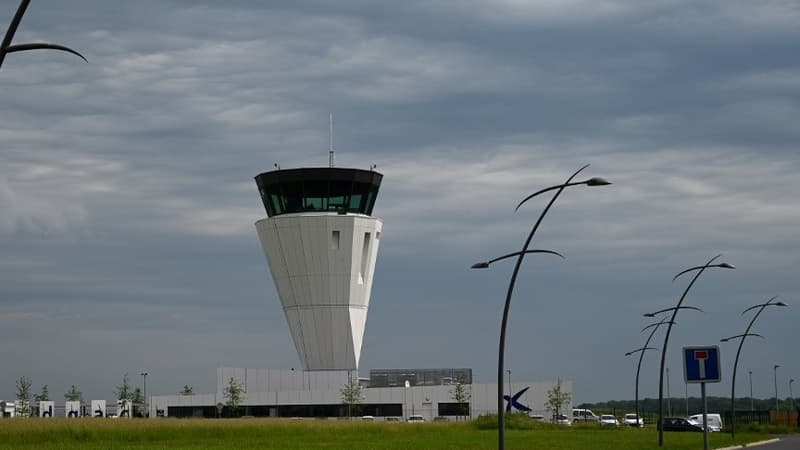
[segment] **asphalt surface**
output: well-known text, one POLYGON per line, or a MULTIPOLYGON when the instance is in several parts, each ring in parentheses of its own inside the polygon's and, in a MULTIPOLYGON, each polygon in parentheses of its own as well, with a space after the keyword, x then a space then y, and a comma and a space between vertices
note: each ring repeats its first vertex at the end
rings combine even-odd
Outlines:
POLYGON ((800 435, 783 435, 779 437, 780 441, 773 443, 751 447, 760 450, 800 450, 800 435))

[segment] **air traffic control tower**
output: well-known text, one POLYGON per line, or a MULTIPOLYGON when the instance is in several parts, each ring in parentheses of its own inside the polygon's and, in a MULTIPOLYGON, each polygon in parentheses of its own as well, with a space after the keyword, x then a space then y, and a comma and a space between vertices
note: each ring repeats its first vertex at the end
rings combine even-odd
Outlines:
POLYGON ((352 371, 358 368, 382 226, 381 220, 371 216, 383 175, 379 173, 366 170, 325 167, 278 170, 262 173, 255 178, 268 217, 257 221, 255 225, 303 368, 307 371, 337 370, 352 371))

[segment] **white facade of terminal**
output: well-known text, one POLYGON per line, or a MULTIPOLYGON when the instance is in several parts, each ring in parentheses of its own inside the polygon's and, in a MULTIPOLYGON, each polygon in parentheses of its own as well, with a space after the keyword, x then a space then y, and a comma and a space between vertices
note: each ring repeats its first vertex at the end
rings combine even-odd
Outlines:
MULTIPOLYGON (((150 407, 150 417, 175 415, 175 411, 181 411, 181 416, 214 417, 214 406, 225 401, 224 390, 231 378, 245 388, 240 414, 277 417, 284 416, 283 410, 303 411, 302 407, 327 406, 339 412, 328 417, 346 416, 341 390, 348 382, 348 372, 318 372, 266 369, 220 368, 217 372, 217 392, 212 394, 157 396, 152 397, 150 407), (256 408, 260 409, 258 414, 253 414, 256 408)), ((454 385, 367 388, 363 389, 363 412, 369 412, 378 420, 388 417, 406 418, 411 415, 421 415, 427 420, 442 416, 454 419, 456 414, 440 414, 442 405, 454 403, 453 395, 454 385), (382 410, 394 414, 380 414, 382 410)), ((518 402, 530 408, 530 413, 550 417, 551 413, 546 406, 547 392, 556 387, 556 382, 537 382, 519 381, 504 388, 513 394, 528 388, 519 398, 518 402)), ((495 413, 497 409, 497 383, 474 383, 465 386, 470 396, 469 409, 471 417, 495 413)), ((572 382, 561 381, 562 392, 572 392, 572 382)), ((572 406, 568 403, 562 410, 570 411, 572 406)))

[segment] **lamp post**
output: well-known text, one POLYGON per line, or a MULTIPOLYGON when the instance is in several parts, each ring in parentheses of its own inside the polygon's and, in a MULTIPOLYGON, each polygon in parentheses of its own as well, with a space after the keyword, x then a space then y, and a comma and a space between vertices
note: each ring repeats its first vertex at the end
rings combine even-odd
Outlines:
POLYGON ((777 380, 777 369, 781 366, 777 364, 773 367, 774 373, 774 380, 775 396, 776 416, 779 409, 778 389, 777 380))
POLYGON ((667 404, 668 416, 672 416, 671 402, 670 385, 670 377, 669 375, 670 371, 668 366, 666 369, 666 376, 667 400, 667 404))
POLYGON ((143 378, 143 389, 145 417, 149 417, 149 412, 147 408, 147 398, 146 383, 146 379, 148 374, 147 372, 143 372, 139 374, 144 377, 143 378))
POLYGON ((510 399, 512 395, 511 378, 511 370, 509 369, 507 370, 506 370, 508 377, 508 381, 509 391, 508 395, 510 399))
POLYGON ((18 28, 24 14, 31 0, 21 0, 17 10, 8 28, 0 45, 0 67, 1 67, 7 53, 38 49, 50 49, 68 52, 78 56, 88 62, 81 54, 67 47, 58 44, 40 43, 32 43, 12 45, 10 44, 18 28))
POLYGON ((555 201, 566 187, 581 185, 592 186, 601 186, 612 184, 602 178, 595 177, 579 182, 572 182, 573 178, 586 168, 588 163, 576 171, 562 184, 549 187, 529 195, 518 204, 515 211, 527 201, 536 196, 554 190, 556 191, 551 199, 540 215, 529 233, 521 251, 508 254, 488 261, 484 261, 473 264, 472 268, 488 268, 491 263, 514 256, 518 257, 511 276, 506 295, 501 324, 498 357, 498 369, 497 373, 498 385, 497 389, 498 419, 498 450, 504 450, 505 445, 503 395, 503 377, 506 330, 511 299, 518 273, 525 255, 529 253, 548 253, 562 256, 556 252, 545 250, 527 250, 541 222, 555 201))
POLYGON ((793 394, 792 388, 792 384, 795 380, 794 379, 790 379, 789 382, 790 399, 791 405, 791 410, 794 411, 795 409, 793 394))
POLYGON ((403 399, 403 412, 404 420, 406 419, 407 413, 407 399, 406 401, 407 396, 407 392, 409 388, 410 384, 408 380, 405 380, 404 384, 403 399))
POLYGON ((653 328, 652 329, 643 347, 626 353, 625 356, 629 356, 636 353, 639 353, 635 382, 635 410, 637 418, 637 426, 639 420, 644 420, 640 418, 639 403, 639 380, 641 365, 643 360, 644 352, 648 350, 658 350, 654 347, 650 347, 648 346, 658 328, 666 322, 666 317, 660 321, 649 325, 648 325, 641 330, 642 333, 649 328, 653 328))
MULTIPOLYGON (((735 402, 735 384, 739 358, 745 339, 749 336, 764 337, 755 333, 750 333, 751 328, 763 310, 769 306, 789 306, 780 301, 772 303, 778 296, 774 296, 764 303, 752 306, 744 310, 742 316, 749 311, 756 309, 758 310, 749 323, 743 334, 729 337, 721 339, 721 342, 727 342, 731 340, 739 338, 739 343, 735 358, 731 384, 731 436, 735 439, 736 429, 735 402)), ((751 398, 752 400, 752 391, 751 398)))
POLYGON ((749 379, 750 389, 751 409, 751 413, 755 412, 754 411, 754 403, 753 394, 752 371, 749 371, 749 379))
MULTIPOLYGON (((711 264, 722 255, 717 255, 702 266, 698 266, 687 269, 677 274, 673 279, 673 282, 682 275, 693 271, 697 271, 692 280, 686 288, 675 307, 651 313, 653 315, 663 312, 672 311, 672 315, 667 328, 662 349, 661 360, 659 374, 659 394, 658 443, 660 447, 663 447, 663 428, 662 424, 663 418, 663 396, 665 359, 670 335, 677 313, 681 309, 685 309, 682 304, 691 288, 702 273, 708 268, 713 267, 731 269, 736 269, 733 265, 727 263, 711 264)), ((651 316, 647 314, 644 316, 651 316)))

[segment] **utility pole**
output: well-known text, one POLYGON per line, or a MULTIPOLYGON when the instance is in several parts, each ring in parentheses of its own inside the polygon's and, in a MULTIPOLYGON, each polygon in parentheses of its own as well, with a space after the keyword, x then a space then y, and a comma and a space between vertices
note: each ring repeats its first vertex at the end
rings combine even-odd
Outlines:
POLYGON ((149 417, 149 411, 147 408, 147 397, 146 382, 146 378, 148 374, 147 372, 141 372, 143 373, 139 374, 143 376, 143 389, 144 413, 144 417, 149 417))

